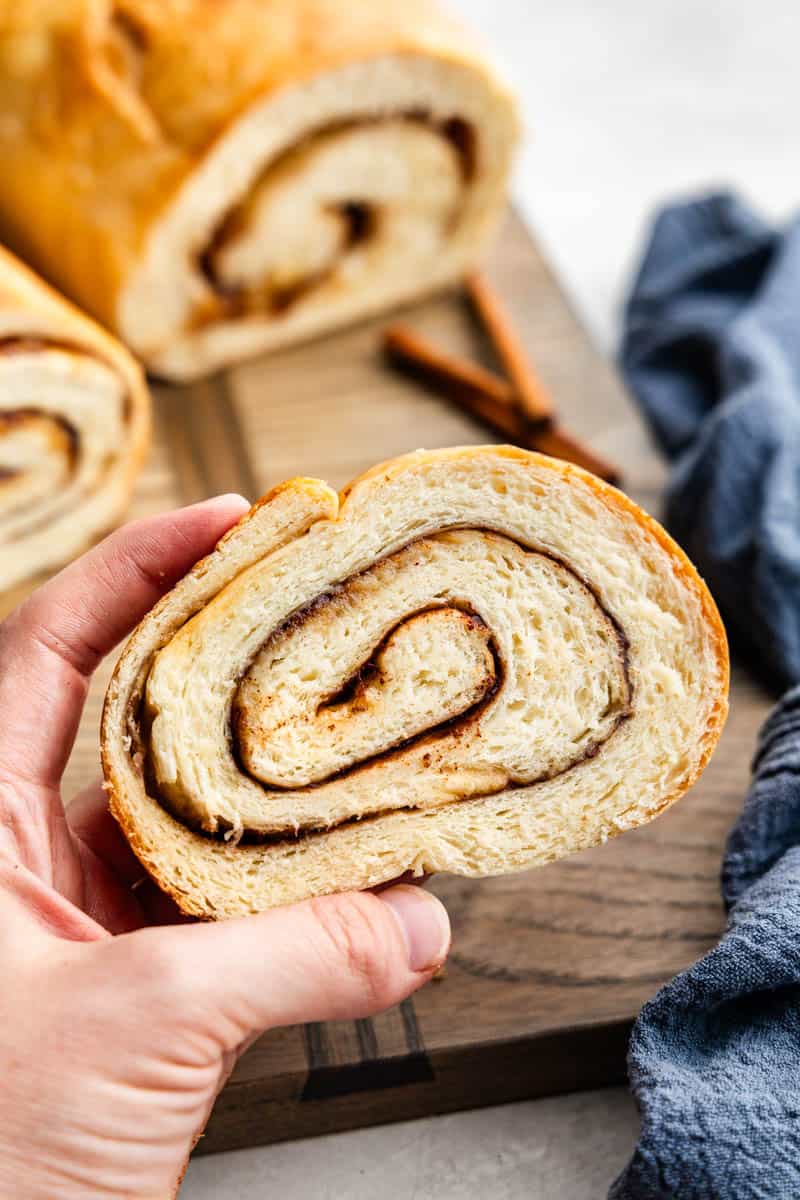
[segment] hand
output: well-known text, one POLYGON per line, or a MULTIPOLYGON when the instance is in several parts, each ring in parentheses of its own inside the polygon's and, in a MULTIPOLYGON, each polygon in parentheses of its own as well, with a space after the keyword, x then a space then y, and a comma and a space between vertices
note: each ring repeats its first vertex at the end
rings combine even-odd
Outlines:
POLYGON ((95 1197, 166 1198, 175 1194, 189 1151, 238 1055, 262 1030, 291 1023, 368 1015, 402 1000, 427 980, 446 955, 450 939, 446 912, 436 899, 417 888, 401 885, 376 893, 333 896, 218 925, 188 923, 144 875, 112 818, 98 786, 64 810, 59 784, 76 732, 91 673, 158 598, 241 516, 247 505, 239 497, 225 497, 125 527, 46 584, 0 626, 0 855, 0 1195, 25 1200, 90 1200, 95 1197))

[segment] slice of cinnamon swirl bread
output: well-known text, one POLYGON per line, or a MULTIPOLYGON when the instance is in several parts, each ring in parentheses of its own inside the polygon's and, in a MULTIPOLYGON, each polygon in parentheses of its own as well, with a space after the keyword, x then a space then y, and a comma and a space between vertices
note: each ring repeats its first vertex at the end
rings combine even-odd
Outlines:
POLYGON ((187 912, 209 917, 240 914, 313 895, 376 885, 408 871, 486 875, 541 864, 595 844, 658 815, 696 780, 713 750, 725 718, 728 668, 725 635, 709 593, 688 560, 662 529, 623 495, 577 468, 514 448, 485 447, 412 454, 372 469, 338 498, 323 482, 295 478, 268 495, 150 613, 132 636, 109 687, 103 722, 103 762, 113 811, 145 867, 187 912))

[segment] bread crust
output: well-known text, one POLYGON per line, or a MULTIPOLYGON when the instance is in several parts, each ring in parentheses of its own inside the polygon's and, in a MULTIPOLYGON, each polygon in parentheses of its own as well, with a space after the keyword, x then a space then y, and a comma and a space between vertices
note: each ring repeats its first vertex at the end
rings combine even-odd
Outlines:
POLYGON ((81 348, 113 366, 125 381, 141 414, 137 414, 143 434, 136 440, 144 444, 139 457, 146 452, 147 438, 150 428, 150 408, 149 397, 142 368, 120 342, 61 294, 12 253, 0 245, 0 338, 16 336, 52 341, 81 348))
MULTIPOLYGON (((347 107, 330 116, 334 123, 360 113, 361 76, 350 82, 346 71, 383 63, 387 101, 398 74, 421 71, 419 91, 429 68, 443 76, 434 89, 473 88, 486 115, 486 137, 498 146, 491 185, 464 246, 448 267, 448 280, 475 255, 500 207, 516 125, 510 98, 468 36, 430 0, 352 0, 229 0, 128 0, 73 3, 38 6, 35 19, 10 7, 0 12, 0 108, 11 116, 0 127, 0 236, 162 374, 185 379, 259 349, 309 336, 397 299, 374 289, 362 303, 336 302, 307 319, 212 321, 209 329, 190 327, 212 300, 196 266, 223 221, 274 157, 325 124, 326 101, 315 107, 312 94, 324 79, 342 79, 333 92, 353 91, 347 107), (278 127, 296 113, 299 128, 287 145, 275 144, 279 131, 267 129, 274 100, 278 127), (228 142, 233 163, 222 164, 228 142), (147 310, 158 306, 158 321, 147 310)), ((443 283, 433 264, 416 286, 418 292, 443 283)))
MULTIPOLYGON (((338 498, 319 480, 292 479, 263 498, 201 563, 146 617, 125 648, 107 692, 102 723, 101 753, 111 810, 146 869, 186 913, 205 918, 233 916, 343 887, 372 886, 404 870, 446 870, 473 876, 523 869, 595 845, 664 811, 700 778, 726 719, 729 666, 726 636, 716 606, 691 562, 662 528, 622 493, 572 465, 511 447, 491 446, 416 453, 377 466, 352 483, 338 498), (481 810, 491 799, 460 800, 426 816, 422 835, 414 814, 391 813, 282 846, 235 844, 194 831, 166 811, 143 783, 141 756, 147 747, 135 747, 136 712, 155 651, 172 640, 173 624, 184 625, 192 603, 229 556, 239 554, 251 531, 274 546, 293 542, 321 522, 328 531, 358 513, 363 524, 396 486, 422 487, 425 479, 469 476, 475 470, 516 486, 533 486, 543 508, 552 489, 560 505, 570 496, 587 511, 586 525, 623 531, 618 548, 636 546, 658 586, 665 588, 664 609, 678 614, 691 663, 686 667, 695 684, 697 724, 674 735, 677 743, 660 786, 651 780, 639 805, 624 795, 626 779, 614 778, 596 804, 585 798, 610 760, 605 752, 583 763, 578 783, 547 783, 506 792, 508 805, 481 810), (275 510, 292 501, 282 518, 283 540, 267 527, 275 510), (384 873, 375 867, 374 853, 382 821, 390 831, 380 843, 384 873), (421 839, 422 851, 414 858, 414 838, 421 839), (393 838, 404 845, 393 857, 393 838), (440 842, 429 830, 445 831, 440 842)), ((639 629, 627 630, 633 634, 633 674, 647 656, 638 646, 639 629)), ((536 513, 530 515, 530 543, 536 546, 536 513)), ((240 562, 220 578, 235 578, 246 556, 240 562)), ((640 677, 637 685, 643 697, 648 681, 640 677)))

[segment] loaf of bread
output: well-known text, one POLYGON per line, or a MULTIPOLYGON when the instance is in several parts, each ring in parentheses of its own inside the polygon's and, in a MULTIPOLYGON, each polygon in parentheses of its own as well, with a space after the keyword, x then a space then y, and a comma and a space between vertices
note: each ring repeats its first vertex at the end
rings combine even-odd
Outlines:
POLYGON ((56 294, 13 257, 0 248, 0 590, 4 609, 18 585, 64 563, 113 526, 126 506, 149 441, 150 403, 142 373, 125 348, 56 294))
POLYGON ((541 864, 599 843, 658 815, 696 780, 712 752, 727 713, 728 660, 725 636, 711 597, 686 557, 661 528, 620 493, 578 468, 516 448, 486 447, 413 453, 370 470, 339 497, 319 480, 294 478, 263 499, 145 618, 124 650, 107 692, 102 728, 102 757, 111 808, 143 865, 186 912, 209 918, 237 915, 333 891, 377 885, 402 874, 447 871, 475 877, 541 864))
POLYGON ((453 281, 473 262, 501 209, 518 126, 510 97, 460 28, 432 0, 46 0, 0 7, 0 234, 59 287, 116 332, 153 370, 187 379, 249 354, 310 337, 453 281))

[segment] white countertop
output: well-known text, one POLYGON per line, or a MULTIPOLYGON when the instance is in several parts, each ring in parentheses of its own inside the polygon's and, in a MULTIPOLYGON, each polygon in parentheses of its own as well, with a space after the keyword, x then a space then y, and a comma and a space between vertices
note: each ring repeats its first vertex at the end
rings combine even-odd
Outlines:
MULTIPOLYGON (((783 218, 800 205, 797 184, 797 116, 800 111, 796 0, 613 0, 602 6, 591 0, 535 4, 530 0, 450 0, 489 38, 520 95, 530 137, 517 171, 516 197, 593 334, 608 352, 616 345, 619 308, 650 212, 661 199, 707 187, 737 187, 767 214, 783 218)), ((375 1200, 479 1200, 600 1200, 634 1144, 637 1125, 633 1103, 621 1089, 521 1104, 196 1160, 188 1172, 181 1200, 375 1200)))

